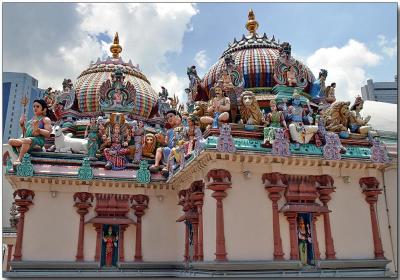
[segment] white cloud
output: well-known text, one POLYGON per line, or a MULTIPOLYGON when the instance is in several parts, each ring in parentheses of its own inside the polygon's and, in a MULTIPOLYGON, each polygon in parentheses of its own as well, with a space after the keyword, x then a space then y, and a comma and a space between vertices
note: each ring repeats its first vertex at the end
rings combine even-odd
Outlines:
POLYGON ((183 47, 183 38, 185 33, 193 29, 190 25, 191 18, 199 12, 195 4, 181 3, 120 3, 116 4, 104 3, 66 4, 60 10, 60 4, 50 3, 37 4, 28 6, 8 4, 9 9, 5 20, 4 49, 4 70, 25 72, 30 74, 39 80, 39 86, 43 88, 50 86, 60 89, 62 80, 67 77, 75 81, 77 77, 91 62, 110 54, 109 50, 110 44, 103 41, 98 41, 98 35, 103 32, 113 39, 115 32, 119 33, 120 43, 123 49, 121 56, 126 61, 132 60, 133 64, 139 64, 141 69, 150 81, 154 89, 159 92, 159 85, 165 85, 171 94, 177 94, 183 97, 187 81, 186 76, 180 77, 170 69, 167 63, 166 55, 170 53, 180 53, 183 47))
POLYGON ((207 67, 209 60, 208 56, 207 55, 205 50, 198 51, 195 55, 194 59, 196 63, 196 65, 200 67, 201 69, 205 69, 207 67))
POLYGON ((388 131, 397 131, 397 105, 388 103, 372 101, 366 100, 363 106, 363 110, 360 112, 363 118, 369 115, 371 116, 369 123, 373 128, 377 130, 388 131))
POLYGON ((328 69, 327 85, 333 82, 337 82, 336 93, 336 99, 343 100, 354 101, 354 99, 357 95, 361 95, 361 87, 366 84, 367 76, 365 70, 366 67, 378 65, 377 64, 381 61, 382 57, 371 51, 362 43, 352 39, 351 39, 342 47, 338 47, 322 48, 315 51, 312 55, 307 58, 306 63, 317 77, 320 69, 328 69))
POLYGON ((379 36, 378 34, 378 44, 381 48, 382 53, 383 53, 390 57, 391 58, 396 55, 397 51, 397 38, 392 39, 391 42, 388 41, 385 36, 380 34, 379 36))

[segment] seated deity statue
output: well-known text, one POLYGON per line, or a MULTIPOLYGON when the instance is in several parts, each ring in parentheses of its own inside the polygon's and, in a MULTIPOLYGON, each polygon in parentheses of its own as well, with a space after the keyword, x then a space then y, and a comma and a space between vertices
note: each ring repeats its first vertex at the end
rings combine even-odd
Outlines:
POLYGON ((325 97, 326 95, 325 101, 330 104, 334 103, 336 100, 335 93, 336 83, 331 83, 331 85, 326 88, 325 93, 325 97))
POLYGON ((17 139, 9 139, 8 144, 12 146, 14 151, 18 152, 18 159, 14 163, 14 165, 19 165, 22 161, 25 154, 31 151, 36 148, 43 148, 45 143, 45 138, 49 138, 52 131, 51 121, 52 115, 45 100, 39 99, 33 102, 33 109, 34 115, 32 119, 27 122, 24 115, 20 118, 20 126, 22 130, 22 134, 21 138, 17 139))
POLYGON ((129 153, 128 144, 129 139, 125 139, 124 134, 121 130, 121 126, 118 122, 113 125, 112 131, 111 138, 108 142, 112 143, 110 147, 104 149, 104 156, 107 161, 106 166, 105 164, 105 169, 120 170, 124 169, 127 162, 126 155, 130 154, 129 153))
POLYGON ((371 126, 366 124, 370 121, 370 116, 365 117, 365 118, 361 117, 360 112, 363 108, 364 101, 363 100, 359 95, 355 100, 354 104, 350 107, 349 126, 350 132, 354 133, 358 133, 366 136, 371 129, 371 126))
POLYGON ((207 112, 211 114, 214 117, 204 116, 200 118, 200 123, 211 125, 212 123, 213 128, 217 128, 219 123, 222 122, 227 122, 229 119, 230 104, 230 100, 229 98, 224 96, 223 92, 220 86, 214 86, 215 96, 212 100, 211 99, 208 105, 207 112))
POLYGON ((305 117, 305 111, 301 104, 300 95, 295 91, 293 95, 292 105, 288 109, 288 118, 292 121, 289 125, 289 129, 292 140, 299 144, 305 144, 309 142, 313 136, 318 130, 318 126, 314 125, 304 125, 303 120, 304 115, 305 117))

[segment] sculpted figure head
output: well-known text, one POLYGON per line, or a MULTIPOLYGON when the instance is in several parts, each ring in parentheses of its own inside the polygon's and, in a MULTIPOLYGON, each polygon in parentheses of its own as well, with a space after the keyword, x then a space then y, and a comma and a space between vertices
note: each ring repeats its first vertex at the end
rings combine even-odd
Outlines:
POLYGON ((253 92, 249 91, 245 91, 241 94, 240 99, 240 112, 242 120, 244 124, 248 124, 251 120, 252 124, 257 125, 261 124, 262 120, 262 114, 257 101, 253 92))
POLYGON ((150 133, 147 133, 145 137, 145 143, 143 147, 143 156, 150 157, 154 157, 154 154, 156 146, 156 138, 154 134, 150 133))

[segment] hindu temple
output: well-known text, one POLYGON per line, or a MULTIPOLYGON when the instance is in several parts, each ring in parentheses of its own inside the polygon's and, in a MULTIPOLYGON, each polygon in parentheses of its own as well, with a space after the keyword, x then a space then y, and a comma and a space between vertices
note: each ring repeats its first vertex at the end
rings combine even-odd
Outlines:
POLYGON ((11 139, 3 148, 3 161, 5 176, 13 191, 12 217, 16 235, 2 236, 7 245, 5 277, 289 277, 388 277, 397 275, 397 146, 388 149, 387 135, 370 124, 370 116, 363 117, 363 101, 360 96, 352 100, 338 100, 335 95, 336 82, 329 80, 329 68, 313 73, 307 65, 292 56, 292 45, 262 32, 254 12, 250 9, 242 38, 232 40, 217 62, 200 78, 195 65, 187 67, 188 85, 185 91, 188 97, 187 103, 183 104, 163 86, 159 94, 141 69, 130 60, 126 62, 117 32, 110 48, 110 56, 92 63, 75 79, 67 78, 62 81, 62 90, 47 89, 44 99, 34 101, 34 117, 30 120, 20 118, 21 138, 11 139))

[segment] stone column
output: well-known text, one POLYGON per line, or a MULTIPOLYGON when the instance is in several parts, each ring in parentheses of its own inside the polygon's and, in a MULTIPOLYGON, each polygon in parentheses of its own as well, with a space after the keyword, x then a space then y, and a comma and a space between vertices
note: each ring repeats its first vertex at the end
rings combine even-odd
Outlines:
POLYGON ((135 249, 135 253, 134 260, 138 262, 139 262, 143 261, 142 250, 142 237, 141 235, 142 231, 141 229, 142 217, 145 213, 144 211, 148 206, 149 201, 149 197, 145 195, 140 194, 136 195, 131 196, 131 202, 136 204, 131 205, 134 210, 135 216, 137 217, 136 234, 135 249))
POLYGON ((84 225, 85 215, 89 212, 88 209, 92 206, 91 203, 94 199, 93 194, 85 192, 79 192, 74 194, 73 198, 75 202, 74 206, 77 207, 77 211, 80 216, 80 220, 78 238, 76 261, 84 261, 84 225))
POLYGON ((32 201, 35 195, 33 191, 31 190, 24 189, 20 189, 15 191, 13 195, 15 200, 15 204, 19 207, 17 209, 20 214, 19 220, 17 226, 17 238, 15 246, 14 257, 13 261, 21 261, 22 259, 22 246, 24 230, 24 225, 25 213, 29 210, 29 206, 33 204, 33 202, 32 201), (19 199, 15 199, 18 195, 19 199))
POLYGON ((191 220, 191 222, 193 226, 193 233, 194 251, 194 256, 193 260, 196 261, 198 261, 198 254, 199 256, 198 248, 199 244, 198 240, 198 219, 197 214, 194 214, 194 216, 191 220))
POLYGON ((316 176, 317 189, 319 194, 319 198, 323 205, 328 211, 328 212, 323 213, 324 224, 325 242, 325 250, 326 259, 336 259, 336 255, 334 247, 334 244, 331 231, 330 219, 329 214, 328 203, 331 199, 330 194, 335 191, 335 187, 333 186, 334 182, 333 178, 328 175, 322 175, 320 176, 316 176))
POLYGON ((227 261, 227 254, 225 244, 224 224, 223 209, 223 205, 222 201, 227 195, 226 190, 231 187, 231 175, 228 170, 220 169, 213 169, 208 172, 207 177, 209 182, 207 188, 214 191, 212 195, 216 200, 216 251, 215 253, 216 257, 215 261, 227 261))
POLYGON ((185 221, 185 246, 184 261, 187 262, 190 260, 189 255, 189 231, 188 226, 185 221))
POLYGON ((267 186, 264 188, 268 191, 269 195, 270 200, 271 198, 272 204, 272 209, 273 227, 274 249, 274 260, 284 260, 283 255, 284 257, 284 254, 282 248, 282 243, 280 231, 279 215, 278 206, 277 202, 278 202, 281 197, 281 196, 280 192, 285 188, 282 186, 267 186))
POLYGON ((124 254, 124 233, 126 229, 129 226, 126 224, 122 224, 124 225, 120 225, 119 238, 119 260, 120 262, 124 262, 125 261, 124 254))
MULTIPOLYGON (((332 237, 330 221, 329 212, 325 212, 324 214, 323 212, 324 224, 325 241, 325 245, 326 253, 325 251, 326 259, 336 259, 336 255, 335 254, 333 238, 332 237)), ((334 190, 333 188, 329 187, 318 187, 318 191, 320 195, 319 199, 324 204, 322 205, 328 209, 327 203, 331 200, 330 194, 335 191, 334 190)))
POLYGON ((94 256, 95 261, 100 261, 101 252, 102 228, 102 224, 94 224, 95 229, 97 234, 96 237, 96 245, 95 258, 94 256))
POLYGON ((10 271, 10 265, 12 254, 12 252, 13 244, 7 244, 7 248, 8 252, 7 257, 7 262, 6 271, 10 271))
POLYGON ((378 189, 379 183, 375 177, 365 177, 360 179, 360 185, 365 196, 366 201, 369 205, 370 210, 371 222, 373 238, 374 246, 374 251, 375 259, 385 259, 382 243, 380 236, 377 220, 376 211, 375 206, 378 199, 378 195, 382 193, 382 189, 378 189))
POLYGON ((320 253, 318 241, 316 229, 316 222, 319 214, 315 213, 313 213, 312 216, 312 240, 315 254, 315 258, 316 260, 320 260, 320 253))
POLYGON ((203 244, 203 220, 202 213, 203 203, 204 193, 198 192, 196 192, 191 195, 193 202, 194 200, 194 204, 197 208, 198 222, 198 251, 197 260, 199 261, 203 261, 204 259, 203 244))
POLYGON ((290 259, 293 260, 298 260, 299 258, 298 244, 297 231, 297 213, 293 212, 285 212, 284 215, 286 216, 289 223, 290 243, 291 250, 290 251, 290 259))

